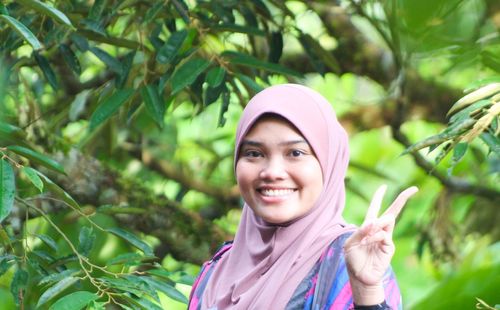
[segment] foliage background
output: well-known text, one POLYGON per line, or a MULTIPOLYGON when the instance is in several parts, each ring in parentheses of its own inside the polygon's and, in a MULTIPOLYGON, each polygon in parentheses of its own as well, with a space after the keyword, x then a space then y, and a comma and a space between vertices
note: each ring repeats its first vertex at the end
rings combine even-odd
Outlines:
POLYGON ((0 3, 0 267, 0 297, 3 309, 62 308, 145 308, 184 309, 191 282, 202 262, 236 231, 241 203, 232 170, 233 136, 240 112, 249 98, 265 86, 289 81, 309 85, 329 99, 350 136, 351 162, 346 183, 348 190, 345 218, 360 224, 372 193, 382 183, 389 184, 388 201, 406 186, 416 185, 421 189, 401 214, 395 234, 397 250, 393 263, 403 294, 405 309, 467 309, 500 305, 499 181, 499 155, 500 47, 499 42, 500 12, 498 2, 485 0, 297 1, 134 1, 53 1, 21 0, 0 3))

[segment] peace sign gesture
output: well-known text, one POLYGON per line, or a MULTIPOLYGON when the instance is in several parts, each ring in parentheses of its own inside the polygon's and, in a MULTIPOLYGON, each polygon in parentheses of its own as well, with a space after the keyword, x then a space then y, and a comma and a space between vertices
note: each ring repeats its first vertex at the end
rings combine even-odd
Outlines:
POLYGON ((346 241, 344 245, 344 250, 347 268, 349 274, 354 300, 358 305, 376 304, 381 303, 384 299, 384 291, 382 285, 382 279, 386 271, 389 267, 395 248, 392 238, 396 218, 404 206, 407 200, 419 190, 415 187, 411 187, 401 192, 388 209, 380 216, 378 215, 387 186, 383 185, 376 191, 368 209, 364 222, 346 241))

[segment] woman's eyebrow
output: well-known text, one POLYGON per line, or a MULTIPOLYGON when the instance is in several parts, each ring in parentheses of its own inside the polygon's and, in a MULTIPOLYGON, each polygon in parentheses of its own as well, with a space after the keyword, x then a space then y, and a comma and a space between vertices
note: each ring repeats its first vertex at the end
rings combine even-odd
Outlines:
MULTIPOLYGON (((288 146, 298 144, 305 144, 309 145, 307 141, 303 139, 298 139, 300 140, 293 140, 285 141, 278 143, 278 145, 283 146, 288 146)), ((246 146, 254 146, 259 147, 263 145, 263 143, 253 140, 243 140, 241 144, 241 147, 246 146)))

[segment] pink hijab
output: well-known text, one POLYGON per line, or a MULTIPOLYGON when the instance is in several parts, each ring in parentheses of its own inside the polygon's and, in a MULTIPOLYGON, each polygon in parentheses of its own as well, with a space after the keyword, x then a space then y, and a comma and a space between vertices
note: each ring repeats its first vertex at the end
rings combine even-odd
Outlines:
POLYGON ((347 134, 337 120, 334 112, 328 101, 318 93, 304 86, 292 84, 284 84, 267 88, 253 97, 244 110, 237 129, 235 151, 235 166, 238 156, 238 150, 245 135, 262 115, 268 113, 278 114, 286 119, 298 129, 313 149, 321 166, 324 180, 323 189, 315 205, 309 213, 285 226, 270 225, 254 214, 248 204, 244 205, 241 221, 231 250, 223 256, 217 264, 202 296, 202 309, 284 309, 299 283, 305 278, 327 246, 340 235, 354 228, 346 223, 342 216, 345 203, 345 191, 344 180, 349 159, 347 134))

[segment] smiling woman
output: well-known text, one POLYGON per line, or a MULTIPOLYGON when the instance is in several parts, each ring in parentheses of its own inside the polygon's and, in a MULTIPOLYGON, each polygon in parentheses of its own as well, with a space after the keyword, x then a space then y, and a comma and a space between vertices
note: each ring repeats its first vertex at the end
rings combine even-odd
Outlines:
POLYGON ((279 224, 283 225, 306 214, 313 206, 320 194, 323 185, 321 167, 311 147, 298 130, 285 119, 277 115, 268 114, 260 118, 248 133, 242 143, 238 154, 236 168, 236 176, 243 198, 254 212, 258 216, 268 223, 279 224))
POLYGON ((400 293, 389 263, 395 250, 392 235, 396 217, 408 198, 416 192, 416 188, 410 188, 402 193, 382 216, 378 215, 385 187, 378 190, 368 210, 365 222, 359 229, 345 222, 342 215, 345 205, 345 191, 344 180, 349 159, 347 134, 337 120, 334 112, 327 100, 309 88, 292 83, 270 87, 256 95, 245 108, 236 132, 235 165, 236 178, 245 203, 239 227, 233 242, 226 243, 203 268, 194 285, 190 298, 189 309, 294 309, 397 309, 402 307, 400 293))

